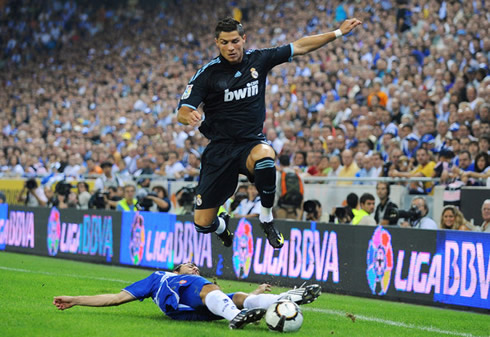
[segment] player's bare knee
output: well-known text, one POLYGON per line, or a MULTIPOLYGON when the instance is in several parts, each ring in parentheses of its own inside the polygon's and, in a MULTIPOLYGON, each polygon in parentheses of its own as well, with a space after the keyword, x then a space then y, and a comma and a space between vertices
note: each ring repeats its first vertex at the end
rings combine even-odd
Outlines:
POLYGON ((272 147, 268 145, 264 144, 259 144, 254 147, 250 153, 251 158, 254 162, 263 158, 268 157, 275 158, 275 153, 272 147))
POLYGON ((258 144, 253 148, 248 157, 246 165, 247 165, 247 169, 251 172, 253 172, 255 164, 258 161, 265 158, 272 158, 274 159, 276 155, 272 147, 268 145, 264 144, 258 144))
POLYGON ((220 290, 220 288, 218 285, 214 284, 207 284, 203 286, 199 295, 204 305, 205 303, 205 299, 207 295, 211 292, 216 290, 220 290))
POLYGON ((196 210, 194 214, 194 223, 197 224, 202 227, 207 227, 211 226, 217 215, 217 209, 207 209, 203 210, 196 210))

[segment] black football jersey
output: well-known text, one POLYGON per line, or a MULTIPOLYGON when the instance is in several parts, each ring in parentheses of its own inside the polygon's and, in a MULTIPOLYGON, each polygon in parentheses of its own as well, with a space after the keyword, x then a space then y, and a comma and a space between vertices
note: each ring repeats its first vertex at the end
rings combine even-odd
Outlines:
POLYGON ((207 138, 213 141, 236 142, 242 142, 264 138, 262 131, 265 118, 265 100, 266 78, 268 73, 274 66, 291 60, 293 55, 293 46, 290 44, 274 48, 255 50, 249 50, 245 52, 241 63, 232 65, 220 55, 198 70, 187 85, 178 107, 187 106, 195 110, 202 102, 205 118, 199 129, 207 138))

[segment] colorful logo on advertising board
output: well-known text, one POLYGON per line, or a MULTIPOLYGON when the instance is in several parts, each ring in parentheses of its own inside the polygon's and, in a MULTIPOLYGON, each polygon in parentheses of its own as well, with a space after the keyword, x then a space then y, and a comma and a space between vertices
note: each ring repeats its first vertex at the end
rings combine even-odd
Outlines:
POLYGON ((389 232, 381 226, 378 226, 369 242, 369 246, 367 252, 367 265, 366 274, 370 289, 374 295, 385 295, 389 288, 394 262, 391 240, 391 236, 389 232))
POLYGON ((252 225, 243 217, 239 222, 236 230, 234 234, 233 251, 233 265, 236 276, 240 279, 244 279, 248 277, 252 263, 252 258, 254 251, 254 247, 252 231, 252 225))
POLYGON ((176 220, 176 214, 149 212, 122 212, 120 255, 120 263, 124 264, 163 269, 173 269, 175 265, 187 262, 193 262, 199 267, 211 268, 213 264, 211 236, 196 232, 193 222, 188 221, 184 223, 176 220))
POLYGON ((63 213, 63 222, 61 212, 53 206, 48 219, 47 230, 47 251, 50 256, 55 256, 59 253, 82 255, 99 256, 104 257, 107 262, 111 262, 113 255, 113 241, 112 216, 103 216, 95 214, 71 213, 67 212, 63 213), (80 223, 80 216, 83 217, 80 223))
POLYGON ((60 241, 61 235, 61 230, 60 213, 54 206, 51 210, 48 220, 47 237, 47 242, 48 254, 51 256, 56 256, 58 252, 59 248, 60 241))
POLYGON ((6 223, 8 222, 8 205, 6 204, 0 204, 0 250, 5 250, 6 242, 6 235, 8 231, 5 231, 6 227, 6 223))
POLYGON ((139 212, 135 212, 131 227, 131 236, 129 246, 130 256, 132 261, 134 265, 138 265, 141 263, 143 256, 145 244, 145 235, 144 218, 139 212))

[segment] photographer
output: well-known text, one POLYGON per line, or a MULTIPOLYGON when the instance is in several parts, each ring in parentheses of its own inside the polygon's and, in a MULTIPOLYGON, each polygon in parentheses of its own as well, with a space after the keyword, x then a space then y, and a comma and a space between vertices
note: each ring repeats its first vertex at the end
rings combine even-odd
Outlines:
POLYGON ((314 199, 304 201, 302 210, 301 219, 302 219, 304 215, 304 213, 306 213, 305 220, 308 221, 324 222, 328 222, 328 219, 324 219, 321 203, 318 200, 314 199))
POLYGON ((356 193, 349 193, 346 198, 346 206, 334 207, 331 214, 329 216, 329 223, 347 224, 351 223, 351 222, 355 215, 358 211, 357 208, 359 199, 356 193))
POLYGON ((160 185, 156 185, 152 187, 152 192, 147 195, 147 198, 153 201, 153 204, 149 211, 156 212, 167 212, 170 210, 171 206, 170 200, 168 197, 168 193, 166 189, 162 186, 160 185))
POLYGON ((170 208, 170 201, 167 197, 167 192, 163 187, 158 185, 153 187, 152 192, 147 193, 145 189, 141 189, 136 193, 136 197, 138 201, 137 204, 140 210, 150 212, 167 212, 170 208))
POLYGON ((78 208, 78 199, 75 194, 71 192, 71 188, 72 188, 71 184, 63 180, 64 181, 60 181, 56 184, 54 194, 52 198, 52 206, 59 209, 70 208, 78 208))
MULTIPOLYGON (((409 221, 403 221, 400 226, 403 227, 411 227, 416 228, 437 230, 438 227, 435 221, 427 216, 429 210, 426 202, 423 197, 417 197, 412 200, 411 205, 411 209, 407 213, 412 216, 409 217, 409 221)), ((405 214, 398 216, 406 218, 408 217, 405 214)), ((402 213, 399 210, 398 213, 402 213)))
POLYGON ((39 186, 35 178, 31 178, 26 181, 24 186, 20 192, 17 198, 17 202, 23 202, 26 206, 33 207, 46 206, 48 201, 46 196, 42 187, 39 186))
POLYGON ((113 186, 109 186, 107 189, 107 192, 103 192, 100 190, 96 190, 92 195, 88 203, 88 208, 103 209, 116 210, 118 202, 123 199, 124 192, 123 194, 122 188, 113 186))
POLYGON ((239 186, 238 187, 233 197, 230 197, 220 209, 217 214, 221 214, 224 211, 233 216, 233 213, 236 209, 242 200, 247 198, 248 196, 247 190, 248 188, 247 184, 243 184, 239 186))
POLYGON ((193 214, 195 193, 196 191, 195 187, 187 187, 182 188, 175 194, 178 206, 175 210, 175 215, 184 215, 193 214))
POLYGON ((249 184, 247 188, 247 193, 248 197, 242 200, 235 211, 234 214, 235 217, 253 218, 257 218, 259 215, 261 210, 261 206, 260 197, 257 189, 254 184, 249 184))
POLYGON ((391 226, 397 225, 397 220, 390 217, 394 209, 398 209, 398 206, 389 199, 390 193, 390 187, 389 183, 383 182, 378 182, 376 186, 376 191, 377 195, 381 202, 377 206, 375 212, 374 218, 376 223, 384 226, 389 225, 393 225, 391 226))
POLYGON ((117 205, 116 210, 121 211, 135 211, 139 210, 137 203, 138 203, 137 199, 133 196, 135 196, 135 190, 136 192, 135 186, 131 185, 125 185, 123 189, 124 197, 124 198, 117 203, 117 205))

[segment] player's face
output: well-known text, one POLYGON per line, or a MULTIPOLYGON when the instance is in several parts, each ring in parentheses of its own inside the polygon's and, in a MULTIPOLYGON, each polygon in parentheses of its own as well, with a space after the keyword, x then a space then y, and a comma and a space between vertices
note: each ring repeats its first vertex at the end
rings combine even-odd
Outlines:
POLYGON ((226 60, 232 64, 236 64, 241 62, 243 58, 244 50, 244 46, 246 39, 246 35, 240 36, 237 30, 230 32, 221 32, 218 38, 215 40, 216 44, 220 51, 220 53, 226 60))
POLYGON ((200 272, 198 267, 193 263, 186 263, 181 266, 178 273, 179 274, 184 275, 182 274, 189 275, 200 275, 200 272))

